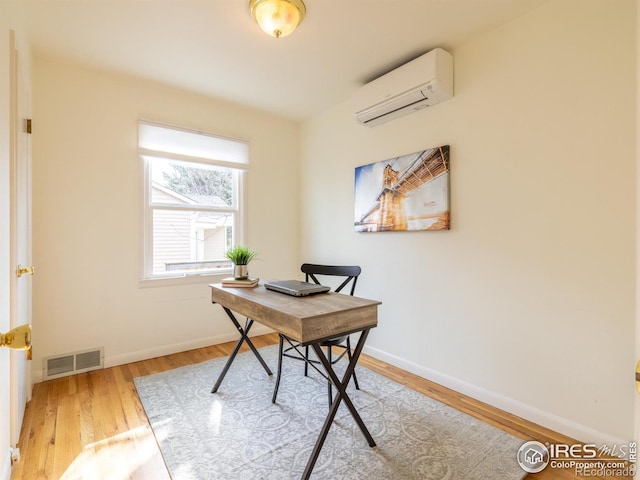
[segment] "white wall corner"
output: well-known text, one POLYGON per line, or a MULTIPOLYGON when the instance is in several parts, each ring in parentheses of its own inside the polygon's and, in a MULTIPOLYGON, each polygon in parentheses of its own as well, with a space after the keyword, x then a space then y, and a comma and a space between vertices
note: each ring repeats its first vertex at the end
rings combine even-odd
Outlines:
POLYGON ((0 480, 10 480, 11 474, 11 452, 10 450, 6 452, 6 455, 2 455, 3 459, 0 465, 0 480))

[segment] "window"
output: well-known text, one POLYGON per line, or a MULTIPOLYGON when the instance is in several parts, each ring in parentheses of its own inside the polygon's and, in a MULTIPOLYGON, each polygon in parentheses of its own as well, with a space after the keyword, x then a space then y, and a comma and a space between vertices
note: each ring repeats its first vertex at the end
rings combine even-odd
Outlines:
POLYGON ((147 122, 139 122, 139 152, 144 164, 144 279, 188 276, 206 273, 225 273, 233 266, 225 257, 225 252, 230 246, 242 242, 243 198, 243 183, 248 164, 248 146, 246 142, 147 122))

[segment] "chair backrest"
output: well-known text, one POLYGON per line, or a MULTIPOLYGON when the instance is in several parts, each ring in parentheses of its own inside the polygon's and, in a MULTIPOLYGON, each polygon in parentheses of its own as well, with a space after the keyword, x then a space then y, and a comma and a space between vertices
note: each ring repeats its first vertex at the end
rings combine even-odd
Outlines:
POLYGON ((310 278, 315 284, 321 284, 316 275, 322 275, 340 277, 345 277, 344 281, 333 291, 339 292, 351 282, 350 293, 353 297, 358 277, 361 272, 361 268, 357 266, 320 265, 306 263, 301 266, 301 270, 305 275, 305 281, 309 282, 310 278))

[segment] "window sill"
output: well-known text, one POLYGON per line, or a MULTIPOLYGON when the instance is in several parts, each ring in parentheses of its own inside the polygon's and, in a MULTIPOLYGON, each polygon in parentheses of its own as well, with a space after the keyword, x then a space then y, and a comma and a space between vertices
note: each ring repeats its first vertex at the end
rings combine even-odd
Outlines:
POLYGON ((140 279, 138 283, 139 288, 151 288, 156 287, 179 286, 198 284, 208 284, 221 282, 223 278, 229 277, 232 273, 232 269, 227 271, 212 273, 195 274, 172 277, 161 277, 140 279))

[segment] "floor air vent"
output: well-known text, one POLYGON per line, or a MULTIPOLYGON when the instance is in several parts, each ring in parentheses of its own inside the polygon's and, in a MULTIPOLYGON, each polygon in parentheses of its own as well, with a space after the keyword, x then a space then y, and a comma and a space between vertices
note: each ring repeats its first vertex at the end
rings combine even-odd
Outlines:
POLYGON ((48 357, 43 360, 44 370, 44 380, 46 380, 104 368, 104 347, 100 347, 95 349, 48 357))

